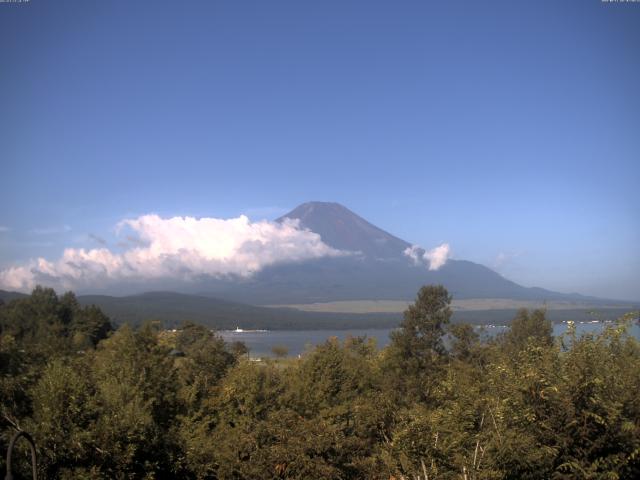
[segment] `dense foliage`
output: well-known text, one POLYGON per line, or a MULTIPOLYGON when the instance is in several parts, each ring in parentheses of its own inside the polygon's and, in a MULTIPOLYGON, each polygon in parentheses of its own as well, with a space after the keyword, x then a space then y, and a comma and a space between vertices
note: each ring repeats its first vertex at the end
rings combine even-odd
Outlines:
MULTIPOLYGON (((9 437, 19 428, 31 432, 38 446, 41 478, 97 479, 104 478, 271 479, 433 479, 640 478, 640 346, 620 322, 598 335, 576 336, 573 331, 555 340, 544 311, 519 311, 508 334, 483 343, 470 325, 450 324, 450 297, 444 287, 422 287, 387 349, 380 350, 367 338, 331 339, 297 359, 283 358, 254 363, 240 344, 228 345, 204 327, 187 323, 177 332, 164 331, 151 322, 137 329, 124 326, 114 331, 109 319, 96 307, 81 307, 71 292, 59 297, 50 289, 37 288, 29 297, 0 304, 0 450, 4 455, 9 437)), ((17 467, 27 479, 27 456, 20 446, 17 467)))

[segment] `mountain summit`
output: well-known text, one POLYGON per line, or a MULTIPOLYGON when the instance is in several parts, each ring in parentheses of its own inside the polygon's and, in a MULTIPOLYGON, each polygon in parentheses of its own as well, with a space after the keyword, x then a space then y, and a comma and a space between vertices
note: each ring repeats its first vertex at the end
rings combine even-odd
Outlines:
POLYGON ((403 252, 410 244, 373 225, 367 221, 339 203, 327 202, 308 202, 300 205, 290 212, 275 220, 281 222, 287 218, 299 220, 301 227, 312 231, 320 235, 323 242, 335 249, 359 252, 367 257, 382 259, 403 257, 403 252))

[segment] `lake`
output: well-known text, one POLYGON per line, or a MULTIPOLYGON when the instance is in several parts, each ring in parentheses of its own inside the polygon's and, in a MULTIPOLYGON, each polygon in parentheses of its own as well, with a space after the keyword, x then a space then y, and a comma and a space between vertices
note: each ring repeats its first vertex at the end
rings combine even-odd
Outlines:
MULTIPOLYGON (((251 358, 273 356, 271 349, 275 346, 286 346, 290 356, 296 356, 315 345, 323 343, 331 337, 336 337, 343 341, 346 337, 364 336, 375 339, 379 348, 385 347, 389 342, 389 334, 393 329, 387 329, 317 330, 292 330, 250 331, 239 332, 231 331, 222 331, 216 332, 227 342, 243 341, 249 349, 251 358)), ((588 322, 576 323, 576 330, 579 335, 586 333, 600 333, 604 328, 613 324, 594 321, 588 322)), ((505 331, 509 327, 500 325, 494 326, 485 326, 474 327, 484 336, 493 336, 505 331)), ((554 335, 559 336, 565 333, 567 328, 567 323, 556 323, 553 327, 554 335)), ((640 339, 640 325, 634 322, 630 332, 636 338, 640 339)))

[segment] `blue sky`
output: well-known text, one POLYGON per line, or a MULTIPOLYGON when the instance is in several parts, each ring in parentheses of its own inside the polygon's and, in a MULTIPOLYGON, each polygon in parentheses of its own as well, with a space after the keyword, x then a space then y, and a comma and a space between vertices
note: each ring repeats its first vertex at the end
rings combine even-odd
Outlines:
POLYGON ((603 3, 599 0, 450 2, 298 1, 285 2, 203 1, 174 2, 33 0, 19 4, 0 4, 0 269, 23 264, 34 257, 56 260, 65 248, 117 246, 116 223, 150 213, 228 218, 244 214, 255 220, 272 219, 306 200, 338 201, 394 235, 428 248, 447 241, 455 257, 480 262, 525 285, 617 298, 640 300, 640 3, 603 3))

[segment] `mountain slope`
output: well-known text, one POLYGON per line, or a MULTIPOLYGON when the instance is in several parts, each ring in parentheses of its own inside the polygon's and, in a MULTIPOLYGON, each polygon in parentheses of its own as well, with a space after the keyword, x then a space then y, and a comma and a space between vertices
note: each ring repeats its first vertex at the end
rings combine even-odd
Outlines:
POLYGON ((569 300, 594 302, 598 299, 576 295, 568 295, 537 288, 526 288, 508 280, 484 266, 463 260, 450 260, 437 271, 429 271, 426 267, 413 265, 408 261, 388 261, 346 257, 348 258, 326 258, 300 263, 278 265, 266 268, 250 279, 239 282, 225 282, 215 281, 209 284, 207 294, 236 301, 262 305, 325 302, 341 300, 412 300, 420 287, 426 284, 443 284, 456 299, 479 298, 502 298, 520 300, 569 300))
POLYGON ((364 219, 338 203, 322 202, 306 202, 275 221, 280 222, 287 218, 299 220, 300 226, 321 235, 323 242, 336 249, 357 252, 371 258, 398 258, 403 256, 402 252, 411 245, 407 242, 396 237, 373 225, 364 219))
POLYGON ((28 295, 22 293, 10 291, 0 290, 0 303, 3 302, 7 303, 12 300, 22 298, 26 298, 27 296, 28 295))

